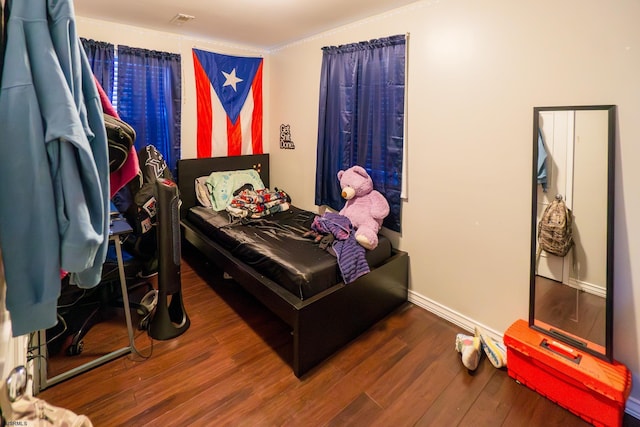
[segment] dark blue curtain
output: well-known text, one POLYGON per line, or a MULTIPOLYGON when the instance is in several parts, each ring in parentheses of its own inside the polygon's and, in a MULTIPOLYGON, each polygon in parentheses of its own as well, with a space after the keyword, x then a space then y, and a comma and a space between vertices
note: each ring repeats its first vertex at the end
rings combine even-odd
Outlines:
POLYGON ((113 100, 114 72, 114 60, 115 52, 114 45, 110 43, 97 41, 89 39, 81 38, 81 41, 90 64, 93 73, 100 85, 104 90, 112 103, 113 100))
POLYGON ((398 35, 385 38, 335 47, 324 47, 321 73, 315 201, 316 205, 326 205, 339 211, 345 204, 337 178, 337 172, 358 164, 365 168, 374 182, 374 187, 386 197, 390 206, 390 213, 383 225, 392 230, 401 231, 400 220, 404 126, 405 66, 405 35, 398 35))
POLYGON ((136 130, 136 140, 135 145, 138 150, 147 145, 153 145, 162 154, 174 177, 176 177, 176 165, 180 155, 181 95, 181 58, 179 54, 155 51, 118 45, 118 73, 117 106, 118 113, 123 120, 131 125, 136 130))

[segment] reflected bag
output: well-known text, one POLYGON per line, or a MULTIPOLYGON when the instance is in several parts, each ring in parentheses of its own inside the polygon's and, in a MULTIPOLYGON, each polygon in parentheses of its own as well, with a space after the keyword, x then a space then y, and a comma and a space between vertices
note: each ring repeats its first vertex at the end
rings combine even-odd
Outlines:
POLYGON ((104 120, 108 141, 109 163, 110 173, 117 171, 123 166, 135 141, 136 135, 135 130, 127 123, 115 117, 104 113, 104 120))
POLYGON ((553 255, 564 257, 574 245, 572 234, 572 212, 566 205, 561 195, 556 195, 555 199, 546 208, 538 225, 538 256, 542 250, 553 255))

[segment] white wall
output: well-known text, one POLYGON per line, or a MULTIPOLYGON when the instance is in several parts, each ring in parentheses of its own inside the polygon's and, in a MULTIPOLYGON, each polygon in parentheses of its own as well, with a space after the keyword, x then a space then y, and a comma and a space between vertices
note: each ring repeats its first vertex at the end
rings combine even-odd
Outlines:
POLYGON ((607 114, 603 111, 577 111, 575 117, 575 157, 573 178, 574 182, 573 189, 574 237, 575 278, 594 287, 606 288, 607 243, 606 236, 607 212, 607 145, 602 142, 607 140, 608 132, 608 125, 607 114))
POLYGON ((217 43, 200 41, 79 18, 80 36, 183 54, 183 157, 195 157, 195 104, 190 47, 237 55, 265 55, 265 148, 272 154, 271 183, 288 191, 297 205, 313 210, 321 46, 343 44, 395 34, 409 33, 408 134, 408 174, 409 200, 402 206, 403 233, 390 235, 399 248, 410 252, 412 300, 502 333, 515 319, 528 317, 531 174, 533 106, 618 104, 615 240, 615 357, 633 370, 635 386, 631 397, 640 418, 640 316, 640 262, 640 240, 640 193, 636 190, 640 177, 640 119, 640 30, 637 26, 640 4, 635 0, 619 0, 613 8, 608 2, 589 0, 514 2, 507 0, 444 0, 424 1, 299 42, 269 53, 217 43), (279 124, 290 124, 295 150, 279 150, 279 124))
POLYGON ((296 150, 272 150, 272 183, 288 190, 296 204, 313 209, 319 78, 323 46, 342 44, 409 32, 408 135, 409 200, 402 206, 403 235, 394 237, 400 248, 410 253, 412 298, 445 313, 456 315, 484 325, 495 332, 503 332, 515 319, 528 317, 532 133, 533 106, 615 104, 619 107, 617 152, 615 238, 615 356, 634 372, 633 402, 640 411, 640 292, 640 263, 630 261, 640 259, 640 235, 640 193, 636 190, 640 177, 640 119, 640 29, 636 22, 640 12, 640 2, 624 0, 614 4, 592 0, 514 2, 507 0, 445 0, 437 2, 424 1, 290 45, 271 53, 271 92, 279 94, 270 103, 272 139, 280 123, 290 124, 296 150))

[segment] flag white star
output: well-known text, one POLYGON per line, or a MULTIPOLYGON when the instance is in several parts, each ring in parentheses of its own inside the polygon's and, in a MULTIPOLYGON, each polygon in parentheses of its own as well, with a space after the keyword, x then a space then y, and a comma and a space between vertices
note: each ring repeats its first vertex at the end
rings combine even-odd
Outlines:
POLYGON ((236 75, 236 70, 235 68, 230 72, 232 73, 227 73, 223 71, 222 72, 226 79, 223 85, 223 87, 228 86, 232 86, 235 92, 236 90, 237 92, 236 84, 243 81, 243 79, 238 78, 236 75))

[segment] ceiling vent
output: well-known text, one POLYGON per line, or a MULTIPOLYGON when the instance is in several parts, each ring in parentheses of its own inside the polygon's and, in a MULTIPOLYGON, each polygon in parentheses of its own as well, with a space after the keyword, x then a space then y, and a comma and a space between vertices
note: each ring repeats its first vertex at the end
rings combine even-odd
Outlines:
POLYGON ((181 25, 195 19, 195 16, 190 15, 181 13, 177 13, 170 21, 170 23, 177 25, 181 25))

